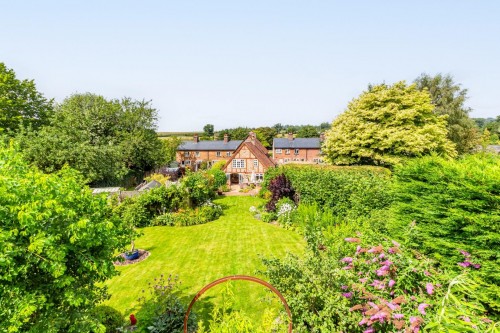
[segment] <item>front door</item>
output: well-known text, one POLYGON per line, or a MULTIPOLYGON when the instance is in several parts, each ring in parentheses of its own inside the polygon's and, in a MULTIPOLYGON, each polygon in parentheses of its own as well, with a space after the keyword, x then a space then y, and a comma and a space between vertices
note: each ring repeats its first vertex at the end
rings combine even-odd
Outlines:
POLYGON ((239 184, 240 182, 240 178, 238 173, 231 173, 230 178, 230 183, 233 184, 239 184))

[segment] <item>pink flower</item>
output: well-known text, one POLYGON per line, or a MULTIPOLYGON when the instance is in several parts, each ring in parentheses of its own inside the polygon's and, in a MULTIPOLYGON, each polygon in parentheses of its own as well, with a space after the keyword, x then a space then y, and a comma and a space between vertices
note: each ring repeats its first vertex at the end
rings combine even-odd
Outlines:
POLYGON ((347 290, 348 288, 348 286, 344 285, 342 285, 341 288, 343 290, 347 290))
POLYGON ((388 285, 391 289, 395 284, 396 282, 395 281, 391 279, 388 284, 388 285))
POLYGON ((381 263, 381 264, 386 266, 390 266, 394 263, 389 260, 387 260, 381 263))
POLYGON ((375 303, 370 301, 371 302, 366 303, 369 305, 373 308, 376 308, 374 309, 379 310, 379 308, 375 303))
POLYGON ((368 321, 368 319, 367 318, 363 318, 358 324, 360 326, 361 326, 367 323, 368 321))
POLYGON ((342 293, 342 296, 348 299, 350 299, 353 295, 353 293, 352 292, 348 292, 346 293, 342 293))
POLYGON ((353 268, 352 264, 350 264, 342 268, 344 270, 349 270, 353 268))
POLYGON ((353 258, 349 257, 346 257, 342 259, 339 261, 347 263, 351 263, 353 262, 353 258))
POLYGON ((431 305, 425 303, 421 303, 418 307, 418 311, 423 315, 426 315, 425 309, 431 305))
POLYGON ((459 251, 462 255, 466 257, 470 257, 471 255, 471 254, 463 250, 459 250, 459 251))
POLYGON ((479 264, 473 264, 473 267, 476 269, 478 269, 482 266, 479 264))
POLYGON ((393 240, 392 241, 393 245, 397 247, 400 247, 400 244, 397 242, 393 240))
POLYGON ((390 302, 386 302, 386 304, 390 309, 394 311, 395 310, 399 308, 400 307, 396 304, 394 304, 390 302))
POLYGON ((382 323, 383 323, 388 316, 388 313, 384 311, 379 311, 374 315, 370 317, 370 320, 373 321, 377 321, 377 320, 382 323))
POLYGON ((384 276, 388 274, 389 273, 390 267, 386 265, 383 266, 379 269, 376 271, 377 276, 384 276))
POLYGON ((358 245, 356 249, 356 255, 360 253, 361 249, 362 249, 360 245, 358 245))
POLYGON ((345 238, 344 240, 347 242, 356 243, 360 243, 360 239, 358 238, 345 238))
POLYGON ((467 267, 471 266, 471 262, 466 261, 464 262, 458 263, 458 265, 463 267, 467 267))
POLYGON ((432 276, 431 275, 427 270, 424 270, 424 275, 428 276, 432 276))
POLYGON ((426 290, 429 295, 432 295, 434 290, 434 287, 432 283, 427 283, 426 286, 426 290))
POLYGON ((379 256, 380 260, 381 259, 385 258, 385 254, 383 253, 382 252, 379 256))
POLYGON ((393 314, 393 318, 396 319, 402 319, 404 318, 404 314, 393 314))
POLYGON ((369 328, 362 333, 374 333, 375 332, 374 328, 371 327, 369 328))
POLYGON ((366 283, 368 279, 366 278, 361 278, 358 280, 362 283, 366 283))

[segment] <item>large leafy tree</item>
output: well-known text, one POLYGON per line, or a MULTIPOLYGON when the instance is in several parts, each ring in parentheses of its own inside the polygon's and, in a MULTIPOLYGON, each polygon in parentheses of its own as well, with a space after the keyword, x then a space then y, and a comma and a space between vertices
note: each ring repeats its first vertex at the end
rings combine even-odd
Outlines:
POLYGON ((446 121, 444 116, 438 116, 433 112, 434 108, 429 93, 418 90, 415 84, 409 86, 403 81, 390 86, 385 84, 371 86, 357 98, 350 102, 346 111, 333 121, 332 128, 327 132, 323 150, 326 158, 332 163, 341 165, 353 164, 393 165, 400 162, 403 158, 426 155, 435 152, 447 156, 455 156, 456 152, 451 141, 447 139, 446 121))
POLYGON ((310 125, 304 125, 306 126, 302 126, 297 132, 297 137, 302 138, 310 138, 319 137, 320 135, 319 130, 318 132, 318 127, 310 125))
POLYGON ((66 164, 80 171, 90 184, 117 184, 127 175, 137 175, 161 165, 165 159, 165 147, 155 133, 157 116, 157 111, 146 101, 136 101, 126 98, 119 100, 108 100, 101 96, 86 93, 72 95, 57 106, 55 114, 51 119, 50 125, 44 127, 37 133, 30 132, 24 133, 20 138, 27 158, 43 170, 49 172, 61 169, 66 164))
POLYGON ((36 129, 46 124, 53 110, 52 100, 47 100, 41 93, 36 90, 36 86, 32 80, 22 80, 17 79, 14 71, 6 67, 5 64, 0 62, 0 133, 12 133, 17 131, 22 126, 36 129))
POLYGON ((420 90, 427 90, 431 96, 431 102, 435 107, 434 112, 438 115, 447 115, 447 120, 448 138, 455 144, 457 152, 461 154, 472 151, 478 143, 478 134, 473 120, 469 116, 470 108, 465 106, 465 102, 467 98, 467 89, 462 89, 460 84, 455 83, 452 76, 439 74, 432 76, 427 74, 423 74, 414 81, 420 90))
POLYGON ((78 172, 65 168, 56 173, 46 174, 28 165, 14 148, 0 147, 0 249, 0 321, 3 332, 90 332, 104 332, 103 327, 96 323, 89 312, 97 304, 106 298, 106 290, 101 283, 118 273, 112 263, 116 250, 128 244, 133 234, 132 228, 113 216, 106 197, 94 196, 84 184, 78 172))

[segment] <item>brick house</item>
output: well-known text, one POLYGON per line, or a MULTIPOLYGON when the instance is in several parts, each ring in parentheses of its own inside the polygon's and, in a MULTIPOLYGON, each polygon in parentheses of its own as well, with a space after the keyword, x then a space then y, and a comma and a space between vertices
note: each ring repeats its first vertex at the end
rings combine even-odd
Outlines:
POLYGON ((276 163, 268 156, 268 152, 267 150, 256 137, 255 133, 250 132, 247 138, 243 141, 240 144, 227 162, 223 169, 227 176, 229 184, 240 184, 258 183, 262 182, 264 174, 268 168, 276 166, 276 163))
POLYGON ((324 163, 321 154, 321 145, 324 138, 323 134, 318 138, 294 138, 292 133, 289 133, 287 138, 274 138, 273 141, 272 155, 274 160, 279 164, 294 163, 324 163))
POLYGON ((226 133, 224 140, 212 141, 200 141, 198 135, 195 134, 192 141, 183 141, 177 149, 176 161, 178 162, 180 166, 189 167, 197 171, 198 166, 203 162, 207 162, 209 166, 219 161, 228 161, 234 152, 242 142, 242 140, 231 140, 230 141, 226 133))

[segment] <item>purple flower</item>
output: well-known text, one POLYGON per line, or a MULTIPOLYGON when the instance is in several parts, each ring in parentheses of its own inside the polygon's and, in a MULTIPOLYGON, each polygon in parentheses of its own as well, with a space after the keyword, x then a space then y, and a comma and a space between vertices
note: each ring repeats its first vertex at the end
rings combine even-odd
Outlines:
POLYGON ((393 314, 393 318, 396 319, 402 319, 404 318, 404 314, 393 314))
POLYGON ((367 318, 363 318, 358 324, 360 326, 361 326, 367 323, 368 321, 368 319, 367 318))
POLYGON ((342 285, 341 288, 343 290, 347 290, 348 288, 348 286, 344 285, 342 285))
POLYGON ((426 286, 426 290, 429 295, 432 295, 434 290, 434 287, 432 283, 427 283, 426 286))
POLYGON ((395 281, 391 279, 388 284, 388 285, 391 289, 395 284, 396 282, 395 281))
POLYGON ((369 328, 362 333, 374 333, 375 332, 374 328, 371 327, 369 328))
POLYGON ((353 268, 352 264, 350 264, 342 268, 344 270, 349 270, 353 268))
POLYGON ((394 263, 389 260, 387 260, 381 263, 381 264, 386 266, 390 266, 394 263))
POLYGON ((382 252, 379 256, 380 260, 381 259, 385 258, 385 254, 383 253, 382 252))
POLYGON ((371 302, 366 303, 369 305, 373 308, 376 308, 374 309, 379 310, 379 308, 375 303, 370 301, 371 302))
POLYGON ((342 293, 342 296, 349 299, 353 296, 353 293, 352 292, 348 292, 346 293, 342 293))
POLYGON ((424 275, 428 276, 432 276, 431 275, 427 270, 424 270, 424 275))
POLYGON ((362 283, 366 283, 368 279, 366 278, 361 278, 358 280, 362 283))
POLYGON ((469 267, 471 264, 471 262, 466 261, 464 262, 458 263, 459 266, 465 267, 469 267))
POLYGON ((473 264, 473 267, 476 269, 478 269, 482 266, 479 264, 473 264))
POLYGON ((382 323, 383 323, 388 316, 388 313, 384 311, 379 311, 374 315, 370 317, 370 320, 373 321, 377 321, 377 320, 382 323))
POLYGON ((399 308, 400 307, 396 304, 394 304, 390 302, 386 302, 386 304, 390 309, 394 311, 395 310, 399 308))
POLYGON ((379 269, 376 271, 377 276, 383 276, 388 274, 390 269, 390 267, 386 265, 383 266, 379 269))
POLYGON ((342 259, 339 261, 347 263, 351 263, 353 262, 353 258, 349 257, 346 257, 342 259))
POLYGON ((356 249, 356 255, 360 253, 362 248, 361 247, 359 244, 356 249))
POLYGON ((471 255, 471 254, 463 250, 459 250, 459 251, 462 255, 466 257, 470 257, 471 255))
POLYGON ((426 315, 425 309, 431 305, 425 303, 421 303, 418 307, 418 311, 423 315, 426 315))

